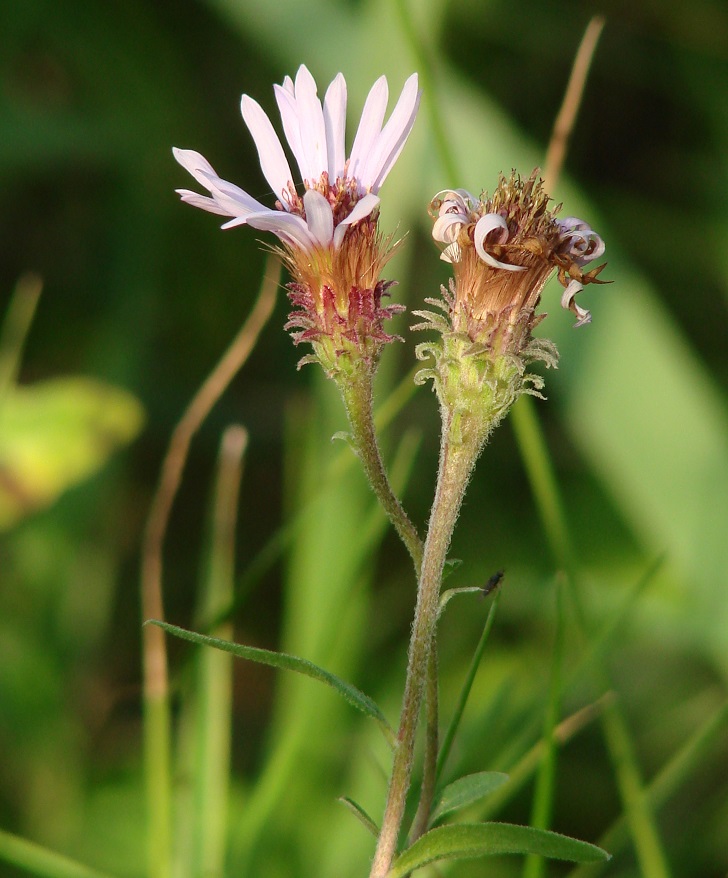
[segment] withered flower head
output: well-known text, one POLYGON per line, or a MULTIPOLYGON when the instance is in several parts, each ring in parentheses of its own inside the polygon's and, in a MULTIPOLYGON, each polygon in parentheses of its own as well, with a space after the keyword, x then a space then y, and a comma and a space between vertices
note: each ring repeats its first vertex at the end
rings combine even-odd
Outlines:
POLYGON ((537 393, 544 383, 539 376, 525 374, 525 366, 538 358, 555 367, 558 355, 552 342, 533 338, 532 329, 546 316, 536 311, 546 282, 555 271, 565 289, 560 302, 577 316, 576 327, 590 322, 591 314, 576 303, 575 297, 588 283, 603 283, 597 277, 604 265, 586 271, 584 267, 604 254, 604 242, 585 222, 573 217, 557 219, 558 207, 552 210, 537 169, 525 180, 514 172, 507 178, 502 175, 492 196, 477 198, 465 189, 440 191, 430 204, 434 239, 444 247, 440 258, 454 266, 449 290, 442 288, 443 300, 425 300, 446 312, 446 317, 427 311, 415 312, 427 321, 414 328, 437 328, 443 334, 443 343, 419 345, 420 357, 434 356, 437 368, 420 372, 420 379, 433 378, 441 398, 447 386, 450 403, 455 404, 458 380, 473 391, 488 387, 494 405, 507 407, 521 393, 537 393), (443 371, 443 364, 470 358, 468 378, 462 368, 457 379, 443 371))
POLYGON ((586 273, 583 266, 603 255, 605 247, 601 239, 585 222, 573 217, 558 219, 548 206, 549 200, 536 169, 526 181, 512 171, 510 178, 502 176, 492 197, 476 198, 464 189, 440 192, 431 203, 430 212, 435 220, 432 233, 435 240, 445 245, 441 258, 453 264, 455 302, 462 314, 472 324, 467 329, 477 333, 479 323, 506 320, 514 324, 534 320, 544 285, 555 269, 565 289, 561 304, 577 315, 577 326, 590 322, 590 314, 576 303, 575 297, 585 284, 595 281, 603 265, 586 273))
POLYGON ((393 251, 391 239, 383 239, 377 229, 380 200, 377 193, 397 159, 414 124, 420 98, 416 73, 409 77, 386 124, 384 118, 388 100, 388 86, 385 76, 376 81, 367 98, 350 154, 346 159, 345 134, 347 94, 345 78, 339 73, 327 89, 323 102, 318 98, 316 83, 307 68, 301 65, 294 81, 289 77, 274 88, 285 137, 299 167, 304 193, 297 191, 284 149, 266 113, 255 100, 243 94, 240 110, 256 144, 263 173, 277 197, 274 209, 267 207, 240 188, 220 178, 209 163, 197 151, 174 149, 175 159, 211 194, 207 197, 188 190, 177 190, 184 202, 231 218, 222 228, 246 224, 257 229, 272 231, 280 240, 280 251, 293 277, 288 293, 295 308, 287 323, 295 342, 311 341, 316 359, 330 372, 344 353, 371 368, 383 343, 393 339, 382 330, 382 320, 403 309, 400 305, 381 306, 381 299, 391 284, 381 280, 380 272, 393 251))

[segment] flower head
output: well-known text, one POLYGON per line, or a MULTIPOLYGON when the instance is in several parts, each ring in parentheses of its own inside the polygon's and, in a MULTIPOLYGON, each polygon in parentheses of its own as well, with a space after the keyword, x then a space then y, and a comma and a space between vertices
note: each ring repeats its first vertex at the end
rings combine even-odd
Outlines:
POLYGON ((544 192, 542 183, 535 172, 525 181, 513 172, 509 178, 502 176, 492 197, 476 198, 465 190, 443 191, 432 200, 430 209, 434 219, 433 238, 445 246, 440 258, 453 264, 457 301, 475 322, 508 311, 509 319, 515 320, 527 310, 532 314, 539 302, 544 285, 555 269, 565 289, 561 304, 575 313, 578 326, 590 322, 590 314, 575 302, 575 296, 587 283, 594 282, 604 265, 585 273, 584 266, 603 255, 605 248, 603 241, 585 222, 574 217, 557 220, 556 211, 548 208, 549 196, 544 192))
POLYGON ((443 405, 452 410, 459 408, 493 424, 493 417, 501 416, 520 393, 539 393, 544 379, 525 372, 527 364, 539 358, 554 367, 559 357, 553 342, 533 338, 532 329, 546 316, 536 312, 546 282, 555 271, 565 289, 560 302, 577 316, 577 326, 590 322, 590 314, 576 303, 575 296, 587 283, 603 283, 597 277, 604 265, 588 270, 586 266, 603 255, 605 247, 601 238, 583 221, 573 217, 558 220, 537 171, 525 180, 513 171, 509 178, 502 176, 493 195, 477 198, 465 189, 445 190, 437 194, 430 206, 434 239, 443 247, 441 258, 454 266, 449 290, 442 289, 444 300, 427 299, 446 313, 446 317, 429 311, 416 312, 427 321, 415 328, 437 328, 443 335, 442 341, 417 346, 420 358, 434 357, 435 368, 422 370, 419 379, 433 378, 443 405))
POLYGON ((285 138, 298 166, 304 192, 298 191, 282 145, 268 116, 254 99, 243 94, 240 110, 257 147, 262 172, 277 198, 274 207, 267 207, 240 188, 220 178, 204 157, 191 150, 174 149, 175 158, 210 194, 205 196, 185 189, 177 190, 184 202, 230 218, 222 228, 245 224, 258 229, 272 231, 282 244, 282 254, 294 278, 289 293, 296 309, 287 324, 296 330, 293 341, 321 342, 328 338, 327 370, 342 351, 353 344, 367 360, 375 360, 382 343, 392 339, 381 328, 381 320, 400 310, 400 306, 381 307, 381 298, 389 285, 380 279, 380 272, 392 252, 391 241, 384 240, 377 230, 379 199, 378 192, 397 159, 414 124, 420 98, 416 73, 409 77, 386 124, 384 118, 388 100, 388 84, 384 75, 375 82, 367 97, 350 154, 346 159, 345 134, 347 95, 345 78, 339 73, 327 89, 323 102, 318 98, 316 83, 307 68, 301 65, 294 81, 289 77, 274 88, 285 138))

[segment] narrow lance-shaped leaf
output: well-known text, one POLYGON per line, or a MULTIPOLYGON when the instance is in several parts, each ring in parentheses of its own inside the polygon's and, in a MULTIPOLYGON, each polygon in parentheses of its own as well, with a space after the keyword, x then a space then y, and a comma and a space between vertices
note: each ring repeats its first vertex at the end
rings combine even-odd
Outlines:
POLYGON ((350 811, 369 832, 376 838, 379 836, 379 828, 373 820, 361 806, 351 798, 346 796, 342 796, 337 800, 347 807, 350 811))
POLYGON ((403 878, 416 869, 433 862, 448 859, 472 859, 494 854, 536 854, 546 857, 582 863, 600 862, 609 859, 609 855, 601 849, 591 844, 552 832, 529 827, 503 823, 486 823, 482 824, 457 824, 440 827, 425 834, 397 859, 386 878, 403 878))
POLYGON ((439 798, 431 818, 433 822, 445 815, 480 800, 508 781, 508 774, 492 771, 484 771, 462 777, 446 786, 439 798))
POLYGON ((394 738, 394 733, 381 710, 371 698, 352 685, 305 659, 287 654, 244 645, 197 633, 157 620, 148 620, 146 624, 153 624, 176 636, 202 646, 208 646, 228 652, 238 657, 273 667, 296 672, 328 684, 351 705, 378 722, 391 744, 394 738))

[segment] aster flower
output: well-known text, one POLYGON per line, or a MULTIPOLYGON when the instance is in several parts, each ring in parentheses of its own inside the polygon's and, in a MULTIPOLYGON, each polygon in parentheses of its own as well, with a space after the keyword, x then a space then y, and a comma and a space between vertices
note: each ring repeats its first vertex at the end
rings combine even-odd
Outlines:
POLYGON ((479 411, 479 417, 493 424, 522 392, 539 395, 544 379, 526 372, 527 365, 538 358, 555 367, 559 356, 552 342, 532 337, 532 330, 546 315, 536 313, 544 286, 555 271, 565 289, 560 302, 577 316, 577 326, 590 322, 591 314, 575 302, 575 297, 588 283, 604 283, 597 278, 604 265, 587 270, 588 265, 603 255, 605 248, 601 237, 583 221, 572 216, 558 220, 536 171, 525 181, 514 172, 507 178, 502 175, 493 196, 477 198, 465 189, 440 191, 429 205, 433 221, 432 237, 442 246, 441 259, 453 265, 453 277, 447 290, 443 288, 443 300, 425 300, 445 312, 445 316, 429 311, 415 312, 426 321, 414 328, 438 328, 443 341, 418 345, 419 358, 434 357, 436 367, 419 372, 419 381, 432 377, 443 404, 452 409, 479 411))
POLYGON ((527 181, 523 181, 513 173, 509 180, 502 176, 493 198, 479 199, 464 189, 440 192, 430 204, 434 221, 432 237, 445 246, 440 258, 455 265, 456 278, 470 268, 479 272, 478 289, 468 291, 476 312, 491 311, 500 304, 517 308, 528 302, 535 307, 546 281, 554 269, 558 269, 559 279, 566 288, 562 300, 562 306, 573 311, 578 318, 577 326, 590 322, 590 314, 574 302, 575 295, 583 289, 585 283, 594 282, 603 265, 591 272, 583 272, 583 267, 604 254, 605 246, 600 237, 583 221, 573 216, 558 220, 547 206, 549 200, 535 171, 527 181), (511 295, 517 289, 525 296, 520 305, 511 295), (508 280, 505 271, 524 275, 508 280))
POLYGON ((193 150, 174 149, 175 158, 210 194, 204 195, 185 189, 177 190, 183 201, 210 212, 232 218, 221 226, 225 229, 244 224, 275 233, 281 244, 281 253, 293 277, 288 293, 295 307, 288 324, 296 343, 307 340, 314 344, 314 356, 330 374, 344 352, 363 359, 371 369, 383 343, 392 339, 382 328, 382 320, 403 309, 397 305, 382 307, 381 300, 390 285, 379 276, 392 251, 392 240, 384 240, 377 229, 380 188, 395 163, 412 129, 420 101, 417 74, 410 75, 386 124, 384 120, 388 99, 388 83, 382 75, 369 92, 348 160, 345 147, 347 91, 344 77, 338 73, 320 102, 313 77, 305 66, 300 67, 294 81, 289 77, 274 88, 285 137, 299 169, 304 193, 299 194, 280 139, 267 115, 255 100, 244 94, 241 103, 242 116, 256 144, 262 172, 278 200, 269 208, 240 188, 220 178, 206 159, 193 150))

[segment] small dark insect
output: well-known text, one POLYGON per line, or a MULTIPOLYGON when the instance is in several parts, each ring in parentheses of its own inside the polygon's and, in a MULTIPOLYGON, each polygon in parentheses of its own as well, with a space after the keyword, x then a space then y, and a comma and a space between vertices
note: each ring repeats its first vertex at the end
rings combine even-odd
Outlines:
POLYGON ((482 596, 485 597, 489 595, 499 587, 504 577, 505 573, 504 569, 500 569, 490 577, 482 589, 482 596))

